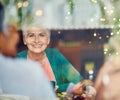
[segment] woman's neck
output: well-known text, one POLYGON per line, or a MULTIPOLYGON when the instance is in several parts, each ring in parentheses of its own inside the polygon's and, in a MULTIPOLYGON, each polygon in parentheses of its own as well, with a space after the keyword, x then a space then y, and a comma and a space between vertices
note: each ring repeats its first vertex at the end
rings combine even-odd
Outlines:
POLYGON ((44 59, 46 55, 45 52, 37 53, 33 53, 35 52, 28 51, 27 56, 29 59, 36 61, 40 61, 44 59))

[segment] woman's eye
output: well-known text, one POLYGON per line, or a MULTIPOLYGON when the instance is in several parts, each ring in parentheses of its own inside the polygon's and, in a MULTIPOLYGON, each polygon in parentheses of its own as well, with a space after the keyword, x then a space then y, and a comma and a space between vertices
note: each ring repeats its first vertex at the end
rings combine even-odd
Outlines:
POLYGON ((47 35, 44 34, 39 34, 39 36, 43 37, 47 35))
POLYGON ((28 34, 28 37, 34 37, 34 34, 28 34))

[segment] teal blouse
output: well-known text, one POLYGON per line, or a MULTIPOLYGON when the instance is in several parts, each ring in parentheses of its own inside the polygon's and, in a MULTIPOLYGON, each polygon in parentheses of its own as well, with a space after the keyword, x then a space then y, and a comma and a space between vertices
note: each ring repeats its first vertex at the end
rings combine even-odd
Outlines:
MULTIPOLYGON (((53 48, 47 48, 45 51, 51 66, 55 76, 57 84, 59 88, 58 87, 58 92, 61 92, 66 91, 66 90, 68 86, 70 82, 71 84, 71 82, 76 84, 77 83, 82 80, 82 76, 80 74, 72 65, 59 51, 53 48)), ((22 58, 28 59, 27 58, 27 50, 23 51, 17 54, 17 57, 22 58)))

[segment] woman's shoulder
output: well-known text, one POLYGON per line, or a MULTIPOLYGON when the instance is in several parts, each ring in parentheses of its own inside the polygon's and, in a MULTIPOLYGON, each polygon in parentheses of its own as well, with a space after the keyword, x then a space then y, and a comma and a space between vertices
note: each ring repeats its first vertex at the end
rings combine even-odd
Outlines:
POLYGON ((27 50, 25 50, 20 52, 17 54, 18 59, 19 58, 26 58, 27 56, 27 50))
POLYGON ((58 59, 62 61, 66 61, 67 60, 65 56, 56 48, 48 48, 47 47, 46 52, 48 58, 58 59))
POLYGON ((47 48, 46 51, 46 53, 50 53, 55 54, 56 53, 60 53, 60 51, 58 49, 54 48, 47 48))
POLYGON ((46 51, 59 51, 55 48, 47 48, 46 51))

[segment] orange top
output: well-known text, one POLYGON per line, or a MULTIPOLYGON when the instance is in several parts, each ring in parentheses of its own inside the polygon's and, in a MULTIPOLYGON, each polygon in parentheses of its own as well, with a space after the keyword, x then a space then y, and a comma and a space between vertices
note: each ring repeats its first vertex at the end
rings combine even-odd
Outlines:
POLYGON ((43 69, 48 77, 49 80, 52 81, 56 81, 53 71, 47 57, 46 58, 45 56, 44 61, 42 65, 43 69))
MULTIPOLYGON (((33 60, 41 64, 43 69, 49 80, 50 81, 55 81, 56 83, 56 80, 52 69, 48 59, 46 55, 43 60, 42 58, 42 61, 37 60, 39 61, 35 60, 33 60)), ((31 57, 27 55, 27 58, 32 60, 32 57, 31 57)))

